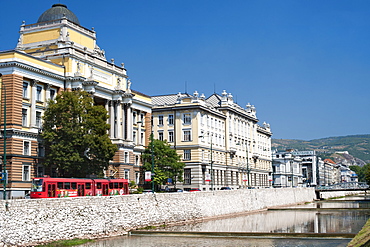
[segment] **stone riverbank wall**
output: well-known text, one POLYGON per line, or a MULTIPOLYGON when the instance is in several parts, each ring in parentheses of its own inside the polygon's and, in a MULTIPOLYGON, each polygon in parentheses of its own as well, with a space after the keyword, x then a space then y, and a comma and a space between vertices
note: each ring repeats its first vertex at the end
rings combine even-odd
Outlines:
POLYGON ((313 188, 282 188, 276 189, 271 188, 267 189, 245 189, 226 191, 179 193, 163 193, 130 195, 107 197, 88 197, 45 199, 29 199, 1 201, 0 216, 0 246, 28 246, 62 239, 81 238, 94 238, 114 236, 123 234, 130 230, 147 226, 190 221, 263 209, 271 207, 305 202, 315 200, 315 192, 313 188))

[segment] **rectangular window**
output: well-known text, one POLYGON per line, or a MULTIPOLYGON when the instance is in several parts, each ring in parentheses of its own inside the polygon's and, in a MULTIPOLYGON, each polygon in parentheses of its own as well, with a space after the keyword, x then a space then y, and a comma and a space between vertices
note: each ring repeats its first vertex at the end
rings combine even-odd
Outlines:
POLYGON ((158 125, 163 125, 163 116, 161 115, 159 116, 158 117, 158 125))
POLYGON ((183 140, 186 141, 191 141, 191 131, 189 130, 184 130, 183 133, 183 140))
POLYGON ((22 180, 25 181, 30 181, 30 166, 28 165, 23 165, 23 173, 22 173, 23 175, 22 180))
POLYGON ((41 128, 41 112, 38 112, 37 110, 36 115, 36 127, 41 128))
POLYGON ((28 98, 28 84, 29 83, 25 82, 23 84, 23 98, 28 98))
POLYGON ((140 144, 144 144, 144 133, 141 133, 140 136, 140 144))
POLYGON ((135 111, 134 113, 133 111, 133 124, 134 124, 138 123, 135 121, 137 121, 136 116, 137 116, 135 111))
POLYGON ((187 168, 188 169, 184 169, 184 185, 191 185, 191 169, 187 168))
POLYGON ((164 140, 163 133, 164 132, 158 132, 158 140, 163 141, 164 140))
POLYGON ((128 152, 125 152, 124 155, 124 163, 129 163, 129 161, 128 152))
POLYGON ((125 170, 124 173, 124 179, 129 179, 129 170, 125 170))
POLYGON ((174 132, 173 131, 169 131, 168 134, 168 142, 174 142, 174 132))
POLYGON ((144 119, 144 114, 140 114, 140 120, 143 127, 145 122, 144 119))
POLYGON ((42 101, 42 87, 41 86, 37 86, 36 89, 36 100, 38 101, 42 101))
POLYGON ((137 141, 136 139, 137 139, 136 135, 136 131, 133 131, 133 141, 136 145, 137 141))
POLYGON ((185 114, 183 114, 183 123, 186 124, 191 124, 191 114, 189 113, 185 114))
POLYGON ((190 149, 186 149, 185 148, 184 153, 183 159, 186 160, 191 160, 191 150, 190 149))
POLYGON ((30 155, 30 142, 28 141, 24 141, 23 146, 23 154, 26 155, 30 155))
POLYGON ((37 177, 43 177, 44 173, 44 167, 40 165, 38 166, 37 167, 37 177))
POLYGON ((22 109, 22 126, 27 126, 27 109, 22 109))
POLYGON ((54 100, 56 94, 56 90, 52 89, 50 89, 50 99, 53 100, 54 100))
POLYGON ((173 125, 174 123, 174 115, 170 114, 172 115, 168 115, 168 123, 169 125, 173 125))

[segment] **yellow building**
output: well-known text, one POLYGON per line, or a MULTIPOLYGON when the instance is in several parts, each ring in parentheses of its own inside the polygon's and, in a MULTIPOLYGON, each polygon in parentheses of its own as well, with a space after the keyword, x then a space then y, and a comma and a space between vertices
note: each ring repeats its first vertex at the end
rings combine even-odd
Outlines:
POLYGON ((183 93, 168 95, 156 96, 152 97, 153 132, 156 139, 165 140, 182 156, 182 160, 186 165, 184 172, 184 182, 176 186, 188 190, 198 188, 202 190, 218 190, 224 187, 236 188, 257 187, 271 187, 272 160, 271 153, 271 132, 269 124, 258 125, 255 107, 248 104, 245 109, 233 101, 233 96, 225 91, 220 95, 214 94, 207 98, 197 92, 192 95, 183 93))
POLYGON ((8 173, 7 197, 22 197, 30 188, 30 181, 32 177, 43 175, 45 171, 42 165, 44 150, 39 138, 39 132, 42 127, 42 117, 48 100, 54 98, 57 93, 64 90, 84 90, 92 94, 96 105, 104 105, 110 116, 109 122, 111 127, 109 133, 112 142, 117 145, 119 149, 111 163, 111 168, 106 175, 126 178, 139 182, 140 155, 149 139, 151 112, 151 98, 144 94, 132 90, 124 64, 116 65, 113 60, 107 61, 104 51, 97 44, 95 31, 81 26, 77 17, 64 4, 54 4, 51 9, 46 10, 34 24, 23 23, 20 28, 20 36, 15 50, 5 51, 0 52, 1 93, 2 137, 0 147, 0 152, 4 157, 4 101, 6 97, 6 136, 7 141, 6 152, 7 164, 2 166, 8 173))

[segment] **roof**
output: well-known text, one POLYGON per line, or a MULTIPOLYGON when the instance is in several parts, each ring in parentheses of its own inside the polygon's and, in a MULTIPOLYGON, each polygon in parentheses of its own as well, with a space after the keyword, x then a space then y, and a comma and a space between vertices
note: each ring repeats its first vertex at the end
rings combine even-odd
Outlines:
POLYGON ((176 103, 179 96, 182 97, 186 97, 190 96, 189 94, 185 93, 180 93, 176 94, 163 95, 157 96, 152 96, 152 101, 153 105, 161 106, 164 105, 172 105, 176 103))
POLYGON ((51 6, 53 7, 49 9, 44 12, 38 19, 37 23, 44 22, 61 19, 65 17, 66 18, 72 22, 76 23, 76 24, 80 25, 80 23, 77 17, 73 12, 68 9, 66 5, 57 3, 59 4, 55 4, 51 6))

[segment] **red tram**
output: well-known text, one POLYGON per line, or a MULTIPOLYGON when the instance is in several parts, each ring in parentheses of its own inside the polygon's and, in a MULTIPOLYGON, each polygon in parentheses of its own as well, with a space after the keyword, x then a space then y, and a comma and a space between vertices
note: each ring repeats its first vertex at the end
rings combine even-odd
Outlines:
POLYGON ((41 177, 33 178, 32 182, 32 186, 30 196, 32 198, 53 198, 68 197, 91 196, 105 196, 120 195, 129 194, 128 183, 128 179, 102 179, 68 178, 59 178, 41 177))

